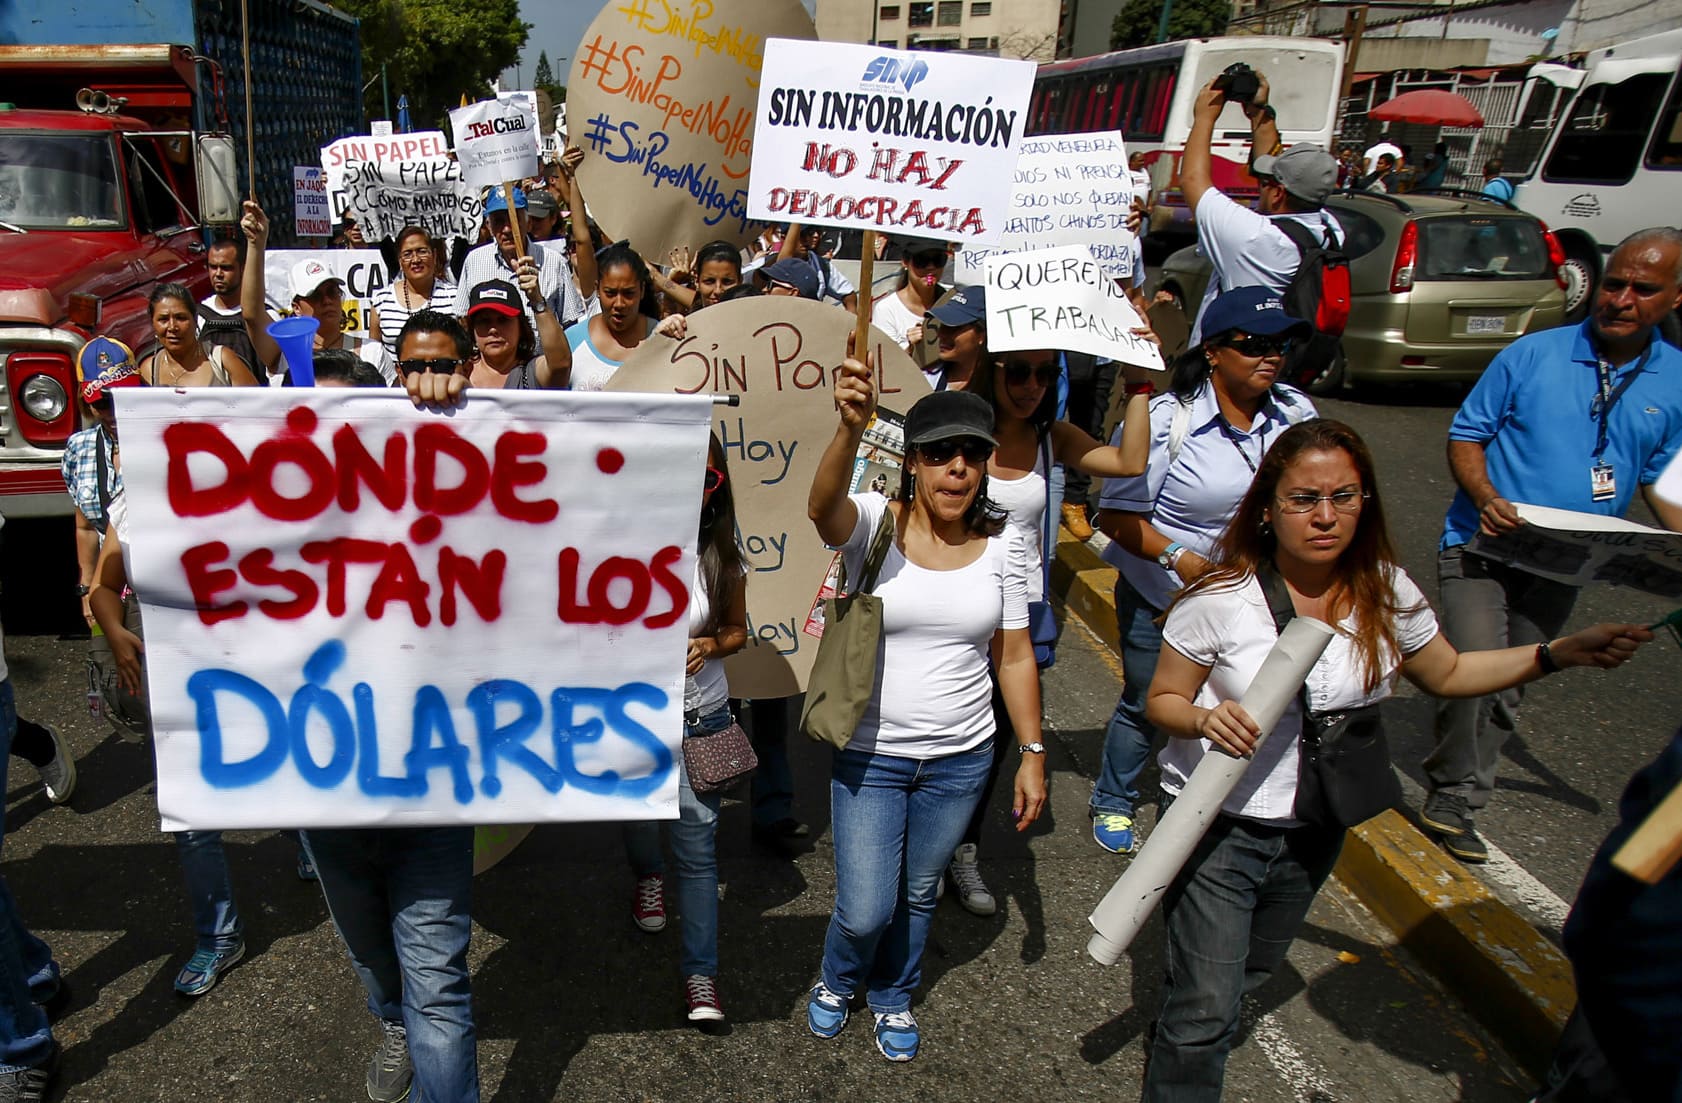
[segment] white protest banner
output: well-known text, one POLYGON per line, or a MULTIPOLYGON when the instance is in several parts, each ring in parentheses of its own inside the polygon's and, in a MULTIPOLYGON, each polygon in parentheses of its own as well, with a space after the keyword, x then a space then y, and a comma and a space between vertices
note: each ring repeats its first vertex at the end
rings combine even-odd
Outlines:
POLYGON ((1132 275, 1136 236, 1127 229, 1126 220, 1134 192, 1124 143, 1118 131, 1023 138, 1003 233, 992 248, 963 248, 955 257, 954 277, 959 284, 977 284, 983 279, 983 264, 987 256, 1078 244, 1086 245, 1111 276, 1125 279, 1132 275))
POLYGON ((1017 349, 1053 349, 1085 352, 1160 371, 1164 368, 1159 346, 1130 332, 1144 324, 1123 291, 1085 247, 1076 245, 1030 252, 989 256, 985 262, 988 348, 993 351, 1017 349))
POLYGON ((332 236, 333 224, 323 172, 319 166, 294 166, 294 230, 300 236, 332 236))
POLYGON ((755 133, 754 111, 766 38, 814 39, 813 22, 799 0, 705 0, 681 15, 675 6, 608 0, 582 37, 571 68, 566 116, 557 122, 587 154, 579 169, 581 186, 593 214, 611 237, 629 236, 645 257, 664 257, 675 247, 694 249, 716 238, 743 245, 751 238, 747 210, 747 183, 755 133))
POLYGON ((476 238, 485 206, 476 189, 469 188, 464 181, 460 164, 445 157, 419 161, 377 162, 350 162, 343 178, 351 209, 366 239, 378 241, 394 240, 406 226, 419 225, 433 238, 476 238))
MULTIPOLYGON (((716 408, 713 427, 725 449, 740 538, 750 569, 747 589, 749 646, 725 662, 731 693, 744 698, 781 698, 804 690, 819 638, 805 629, 832 559, 806 515, 806 501, 820 457, 836 431, 832 371, 842 361, 854 319, 849 313, 811 301, 781 297, 759 297, 718 304, 690 315, 684 341, 650 336, 624 363, 608 385, 614 391, 739 395, 740 406, 716 408)), ((902 414, 930 388, 922 373, 893 340, 879 330, 869 330, 882 408, 902 414)))
POLYGON ((448 142, 441 131, 421 131, 384 137, 366 136, 352 136, 339 139, 321 148, 321 163, 326 178, 333 220, 337 222, 348 210, 349 198, 342 185, 345 171, 351 162, 411 161, 447 158, 449 154, 448 142))
POLYGON ((482 189, 535 176, 540 172, 540 142, 535 119, 520 101, 486 100, 449 111, 451 128, 455 138, 455 150, 467 187, 482 189))
POLYGON ((393 133, 394 128, 392 120, 371 120, 370 125, 370 133, 372 137, 381 138, 389 138, 393 133))
POLYGON ((992 243, 1003 234, 1035 69, 1034 63, 951 53, 907 52, 846 43, 773 40, 766 43, 748 202, 749 217, 883 231, 962 242, 992 243))
POLYGON ((1601 582, 1630 587, 1673 601, 1682 599, 1682 534, 1652 528, 1625 519, 1514 502, 1514 506, 1525 523, 1514 531, 1494 537, 1480 531, 1466 547, 1470 552, 1567 585, 1578 586, 1601 582))
POLYGON ((342 305, 344 312, 342 331, 356 336, 367 337, 369 323, 368 308, 373 292, 386 284, 388 277, 381 254, 375 249, 350 250, 338 249, 299 249, 295 250, 269 250, 265 252, 264 277, 267 306, 277 314, 286 315, 292 312, 291 270, 300 261, 316 259, 329 268, 344 284, 342 305))
POLYGON ((534 822, 675 818, 690 596, 711 400, 687 396, 481 391, 447 416, 418 410, 399 392, 250 389, 232 397, 206 389, 133 388, 123 399, 129 562, 145 620, 147 685, 156 743, 159 806, 165 830, 534 822))

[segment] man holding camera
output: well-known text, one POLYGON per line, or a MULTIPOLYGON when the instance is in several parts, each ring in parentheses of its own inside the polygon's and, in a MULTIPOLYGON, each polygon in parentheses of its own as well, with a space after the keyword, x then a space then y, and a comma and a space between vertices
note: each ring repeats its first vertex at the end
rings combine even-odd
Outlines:
POLYGON ((1180 183, 1186 203, 1193 212, 1200 248, 1211 260, 1213 271, 1187 345, 1200 343, 1202 311, 1223 291, 1246 286, 1264 286, 1283 294, 1298 270, 1301 255, 1296 245, 1274 224, 1277 218, 1300 222, 1320 240, 1341 243, 1341 231, 1335 220, 1321 208, 1326 197, 1336 189, 1338 166, 1331 154, 1316 145, 1301 142, 1283 150, 1274 110, 1268 103, 1269 86, 1265 75, 1236 64, 1200 90, 1194 104, 1194 119, 1183 156, 1180 183), (1227 103, 1238 103, 1252 126, 1251 170, 1260 185, 1259 212, 1239 205, 1213 185, 1211 144, 1217 121, 1227 103))

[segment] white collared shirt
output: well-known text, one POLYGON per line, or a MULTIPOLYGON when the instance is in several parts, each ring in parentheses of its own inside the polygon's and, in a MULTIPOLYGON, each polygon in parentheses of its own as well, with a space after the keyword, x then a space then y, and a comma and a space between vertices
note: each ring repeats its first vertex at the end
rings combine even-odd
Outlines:
MULTIPOLYGON (((1265 453, 1291 423, 1280 403, 1292 406, 1298 422, 1316 413, 1308 397, 1288 385, 1275 385, 1276 401, 1266 401, 1247 433, 1224 422, 1212 384, 1207 381, 1192 398, 1190 426, 1174 463, 1168 463, 1168 439, 1178 398, 1171 393, 1155 396, 1150 403, 1151 445, 1146 470, 1142 475, 1104 480, 1099 508, 1145 514, 1160 534, 1207 558, 1247 490, 1265 453)), ((1164 609, 1181 585, 1180 579, 1153 560, 1133 556, 1112 540, 1103 555, 1154 608, 1164 609)), ((1123 427, 1118 424, 1110 444, 1119 446, 1123 427)))
MULTIPOLYGON (((527 252, 538 265, 540 287, 549 309, 564 328, 596 312, 589 309, 596 297, 587 302, 578 288, 572 266, 566 255, 564 243, 527 241, 527 252)), ((502 255, 495 240, 472 250, 466 258, 456 288, 454 312, 458 317, 466 317, 473 288, 482 282, 500 280, 518 286, 512 267, 502 255)), ((522 294, 522 306, 535 331, 536 318, 522 294)))
MULTIPOLYGON (((1171 609, 1163 628, 1163 643, 1211 672, 1193 702, 1209 709, 1226 700, 1239 701, 1279 637, 1260 582, 1253 575, 1237 586, 1194 594, 1171 609)), ((1293 700, 1222 806, 1226 814, 1273 823, 1293 824, 1298 775, 1301 719, 1300 701, 1293 700)), ((1346 617, 1307 680, 1309 704, 1316 713, 1346 710, 1383 700, 1393 691, 1402 656, 1388 655, 1382 679, 1368 692, 1355 643, 1356 624, 1346 617)), ((1395 630, 1402 655, 1409 656, 1430 643, 1438 633, 1437 619, 1417 585, 1398 566, 1390 580, 1399 612, 1395 630)), ((1209 740, 1170 737, 1158 757, 1163 791, 1177 796, 1203 756, 1214 752, 1209 740)))

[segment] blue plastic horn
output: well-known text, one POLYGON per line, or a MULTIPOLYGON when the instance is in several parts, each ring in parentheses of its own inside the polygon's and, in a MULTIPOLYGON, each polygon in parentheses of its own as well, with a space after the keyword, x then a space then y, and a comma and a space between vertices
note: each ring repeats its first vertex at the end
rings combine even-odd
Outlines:
POLYGON ((280 346, 294 386, 313 387, 315 383, 313 368, 313 343, 320 324, 317 318, 299 315, 276 320, 267 326, 267 332, 280 346))

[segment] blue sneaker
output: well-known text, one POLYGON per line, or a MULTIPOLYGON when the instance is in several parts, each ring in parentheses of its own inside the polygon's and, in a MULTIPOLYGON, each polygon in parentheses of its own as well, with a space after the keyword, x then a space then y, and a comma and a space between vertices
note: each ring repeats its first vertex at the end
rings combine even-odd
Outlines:
POLYGON ((1130 854, 1135 851, 1137 844, 1134 829, 1134 821, 1130 816, 1121 814, 1101 814, 1093 817, 1093 836, 1098 845, 1106 851, 1119 854, 1130 854))
POLYGON ((887 1060, 894 1062, 907 1062, 916 1057, 920 1041, 920 1032, 915 1020, 909 1011, 875 1014, 875 1036, 877 1048, 887 1060))
POLYGON ((182 995, 194 997, 202 995, 215 986, 221 974, 243 958, 245 948, 242 940, 227 950, 217 951, 200 949, 196 951, 178 974, 174 983, 175 990, 182 995))
POLYGON ((836 1037, 844 1027, 848 1019, 849 1012, 847 999, 832 992, 821 981, 811 989, 807 1010, 808 1027, 814 1035, 826 1039, 836 1037))

